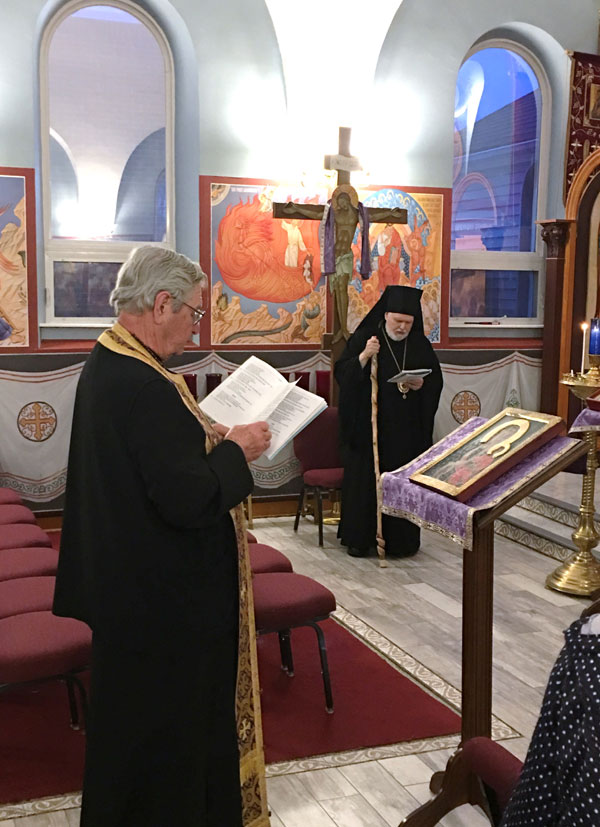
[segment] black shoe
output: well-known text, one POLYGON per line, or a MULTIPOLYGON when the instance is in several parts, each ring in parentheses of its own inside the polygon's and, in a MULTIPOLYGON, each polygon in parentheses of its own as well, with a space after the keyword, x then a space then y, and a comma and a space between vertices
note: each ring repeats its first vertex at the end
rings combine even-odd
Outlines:
POLYGON ((359 558, 360 557, 367 557, 369 554, 369 550, 370 549, 366 548, 350 547, 348 549, 347 554, 350 556, 359 558))

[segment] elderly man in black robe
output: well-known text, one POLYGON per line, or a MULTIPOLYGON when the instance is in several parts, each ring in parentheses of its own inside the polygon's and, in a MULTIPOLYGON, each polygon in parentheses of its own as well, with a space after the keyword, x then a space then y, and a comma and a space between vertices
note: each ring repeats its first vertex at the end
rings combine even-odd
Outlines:
MULTIPOLYGON (((391 471, 403 466, 431 446, 434 420, 443 384, 441 369, 436 354, 424 333, 420 290, 411 287, 389 286, 355 331, 335 367, 335 376, 340 386, 339 405, 341 449, 344 467, 341 518, 337 535, 352 557, 363 557, 375 552, 377 513, 371 415, 371 357, 378 353, 378 438, 380 471, 391 471), (430 369, 431 373, 424 378, 411 377, 402 385, 386 381, 403 370, 430 369)), ((403 557, 417 553, 420 543, 420 529, 408 521, 384 515, 381 523, 387 556, 403 557)))
MULTIPOLYGON (((243 542, 241 521, 229 514, 252 490, 253 482, 248 463, 262 454, 271 441, 265 421, 228 429, 205 420, 182 377, 163 365, 170 356, 184 351, 205 312, 201 307, 205 277, 198 264, 170 250, 149 246, 135 249, 122 267, 111 300, 118 313, 118 322, 101 336, 85 363, 77 388, 71 438, 64 519, 54 602, 54 614, 80 619, 92 627, 91 713, 89 717, 81 822, 84 827, 242 827, 240 767, 235 715, 238 631, 247 627, 238 609, 248 585, 238 592, 238 544, 243 542)), ((243 552, 239 572, 245 572, 243 552)))

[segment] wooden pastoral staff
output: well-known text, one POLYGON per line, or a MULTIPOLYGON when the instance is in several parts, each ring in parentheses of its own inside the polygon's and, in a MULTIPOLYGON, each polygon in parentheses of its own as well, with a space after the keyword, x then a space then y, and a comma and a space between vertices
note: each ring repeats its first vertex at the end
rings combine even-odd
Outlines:
MULTIPOLYGON (((477 430, 489 422, 483 418, 474 416, 419 457, 397 471, 381 474, 382 508, 384 513, 406 519, 437 532, 463 546, 462 682, 462 709, 461 744, 479 736, 491 738, 494 520, 587 451, 585 442, 564 436, 554 436, 543 445, 540 438, 531 440, 527 446, 514 444, 509 448, 521 451, 518 463, 490 482, 482 477, 487 484, 464 502, 410 479, 427 466, 441 462, 456 453, 456 447, 475 442, 477 430)), ((450 760, 445 773, 434 775, 430 784, 435 797, 405 818, 401 827, 432 827, 449 811, 464 803, 481 803, 481 791, 469 773, 460 771, 460 762, 450 760)), ((546 425, 534 426, 539 438, 556 426, 555 417, 544 417, 546 425)), ((517 411, 517 418, 539 422, 540 415, 532 412, 517 411)), ((511 411, 507 408, 500 416, 505 416, 511 411)), ((524 433, 515 442, 526 439, 524 433)))

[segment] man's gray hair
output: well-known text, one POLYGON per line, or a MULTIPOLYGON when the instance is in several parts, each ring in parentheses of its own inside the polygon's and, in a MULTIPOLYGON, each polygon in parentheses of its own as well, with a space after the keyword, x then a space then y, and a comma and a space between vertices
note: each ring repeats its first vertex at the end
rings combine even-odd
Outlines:
POLYGON ((116 285, 111 294, 109 300, 118 315, 123 311, 138 315, 153 308, 156 295, 162 290, 168 291, 174 300, 174 312, 179 310, 185 298, 196 285, 206 285, 207 279, 199 265, 182 254, 164 248, 147 245, 134 249, 119 270, 116 285))

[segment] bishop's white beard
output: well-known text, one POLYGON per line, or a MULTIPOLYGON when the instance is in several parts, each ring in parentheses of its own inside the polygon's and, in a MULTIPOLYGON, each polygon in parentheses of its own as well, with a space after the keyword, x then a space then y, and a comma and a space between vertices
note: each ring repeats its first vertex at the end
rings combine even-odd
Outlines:
POLYGON ((391 331, 389 327, 387 321, 385 324, 385 330, 388 337, 394 341, 402 341, 408 336, 408 332, 403 334, 396 334, 391 331))

